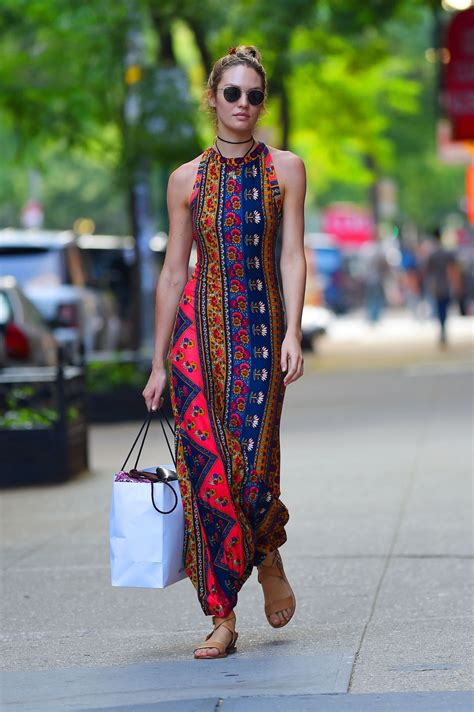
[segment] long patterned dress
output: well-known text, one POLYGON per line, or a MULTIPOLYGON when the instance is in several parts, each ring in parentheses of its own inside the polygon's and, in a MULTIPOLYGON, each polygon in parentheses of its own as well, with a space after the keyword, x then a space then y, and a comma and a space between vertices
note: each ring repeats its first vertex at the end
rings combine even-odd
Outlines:
POLYGON ((192 276, 185 286, 177 311, 170 347, 171 400, 176 423, 176 461, 185 515, 184 557, 187 574, 196 588, 201 606, 206 615, 225 616, 235 607, 239 589, 265 555, 285 543, 288 512, 280 500, 280 419, 285 389, 280 362, 284 325, 284 307, 276 263, 276 238, 282 212, 282 199, 270 152, 264 143, 259 143, 243 158, 225 158, 212 146, 202 154, 190 203, 197 251, 197 262, 192 276))

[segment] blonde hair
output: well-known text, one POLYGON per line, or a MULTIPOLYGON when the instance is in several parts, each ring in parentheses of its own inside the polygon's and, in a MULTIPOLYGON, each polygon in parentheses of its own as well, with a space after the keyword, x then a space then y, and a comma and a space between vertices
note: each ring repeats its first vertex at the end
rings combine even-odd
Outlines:
POLYGON ((217 92, 217 88, 225 71, 234 66, 243 65, 247 66, 255 70, 262 80, 262 89, 266 98, 267 87, 266 74, 265 70, 261 62, 261 55, 258 49, 253 46, 241 45, 229 48, 228 53, 215 62, 209 75, 207 83, 207 89, 205 93, 206 103, 215 120, 216 114, 214 107, 210 107, 207 103, 208 94, 209 90, 215 96, 217 92))

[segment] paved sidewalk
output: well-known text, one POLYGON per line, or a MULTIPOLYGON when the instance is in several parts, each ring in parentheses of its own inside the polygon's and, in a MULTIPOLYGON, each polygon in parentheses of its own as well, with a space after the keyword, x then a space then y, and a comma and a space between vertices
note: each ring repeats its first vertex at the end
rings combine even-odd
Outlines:
MULTIPOLYGON (((210 626, 200 613, 191 585, 186 580, 163 591, 111 588, 109 579, 107 525, 111 478, 138 427, 134 424, 91 428, 92 473, 63 485, 4 492, 2 496, 3 621, 2 648, 2 710, 20 712, 53 712, 60 710, 175 711, 228 710, 313 710, 462 712, 472 709, 472 451, 472 373, 463 346, 455 343, 448 362, 438 352, 393 368, 357 368, 351 353, 337 369, 321 369, 322 356, 307 356, 305 378, 289 387, 282 422, 282 498, 290 509, 289 540, 281 552, 298 598, 298 610, 290 626, 275 632, 265 622, 260 588, 254 575, 241 592, 238 609, 239 653, 221 661, 192 661, 190 652, 210 626)), ((144 457, 150 462, 168 455, 157 428, 157 440, 144 457)))
POLYGON ((452 312, 448 321, 448 345, 441 349, 438 343, 438 325, 434 319, 416 320, 409 311, 392 309, 385 311, 379 323, 370 324, 362 311, 351 313, 345 316, 333 318, 329 326, 327 335, 317 341, 318 359, 311 362, 311 366, 320 371, 391 368, 432 364, 457 364, 461 360, 472 363, 474 355, 474 317, 462 317, 452 312))

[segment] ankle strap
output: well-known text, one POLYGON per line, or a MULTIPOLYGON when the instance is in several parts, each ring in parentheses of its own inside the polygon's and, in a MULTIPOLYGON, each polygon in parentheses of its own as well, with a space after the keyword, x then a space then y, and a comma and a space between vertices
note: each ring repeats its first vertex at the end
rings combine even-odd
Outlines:
POLYGON ((212 620, 215 628, 219 627, 223 624, 229 622, 235 622, 236 618, 234 611, 233 610, 230 614, 224 617, 213 616, 212 620))

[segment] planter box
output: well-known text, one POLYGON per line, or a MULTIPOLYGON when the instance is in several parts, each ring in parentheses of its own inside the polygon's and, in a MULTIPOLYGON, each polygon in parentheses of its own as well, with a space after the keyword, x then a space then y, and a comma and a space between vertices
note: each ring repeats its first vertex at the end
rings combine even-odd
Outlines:
MULTIPOLYGON (((86 412, 89 423, 112 423, 130 421, 143 421, 146 416, 146 405, 140 390, 139 389, 126 386, 121 386, 112 391, 103 393, 87 393, 86 412)), ((169 405, 165 403, 164 407, 166 416, 171 416, 171 411, 169 405)))
POLYGON ((65 429, 60 426, 27 430, 0 430, 0 450, 2 454, 0 472, 0 486, 5 487, 35 485, 45 483, 61 482, 88 468, 87 432, 85 423, 76 422, 68 425, 65 429))
POLYGON ((58 367, 28 367, 4 369, 0 374, 0 397, 6 401, 7 395, 13 388, 30 385, 32 393, 22 398, 29 398, 25 406, 35 411, 44 407, 55 410, 59 419, 47 427, 37 426, 30 429, 16 429, 4 428, 0 429, 0 486, 5 487, 45 483, 60 482, 88 468, 87 421, 85 415, 85 383, 83 367, 63 367, 63 354, 61 349, 58 354, 58 367))
POLYGON ((108 423, 142 420, 146 417, 146 406, 143 397, 138 389, 125 386, 121 386, 110 392, 98 393, 88 393, 86 399, 86 411, 88 421, 92 423, 108 423))

